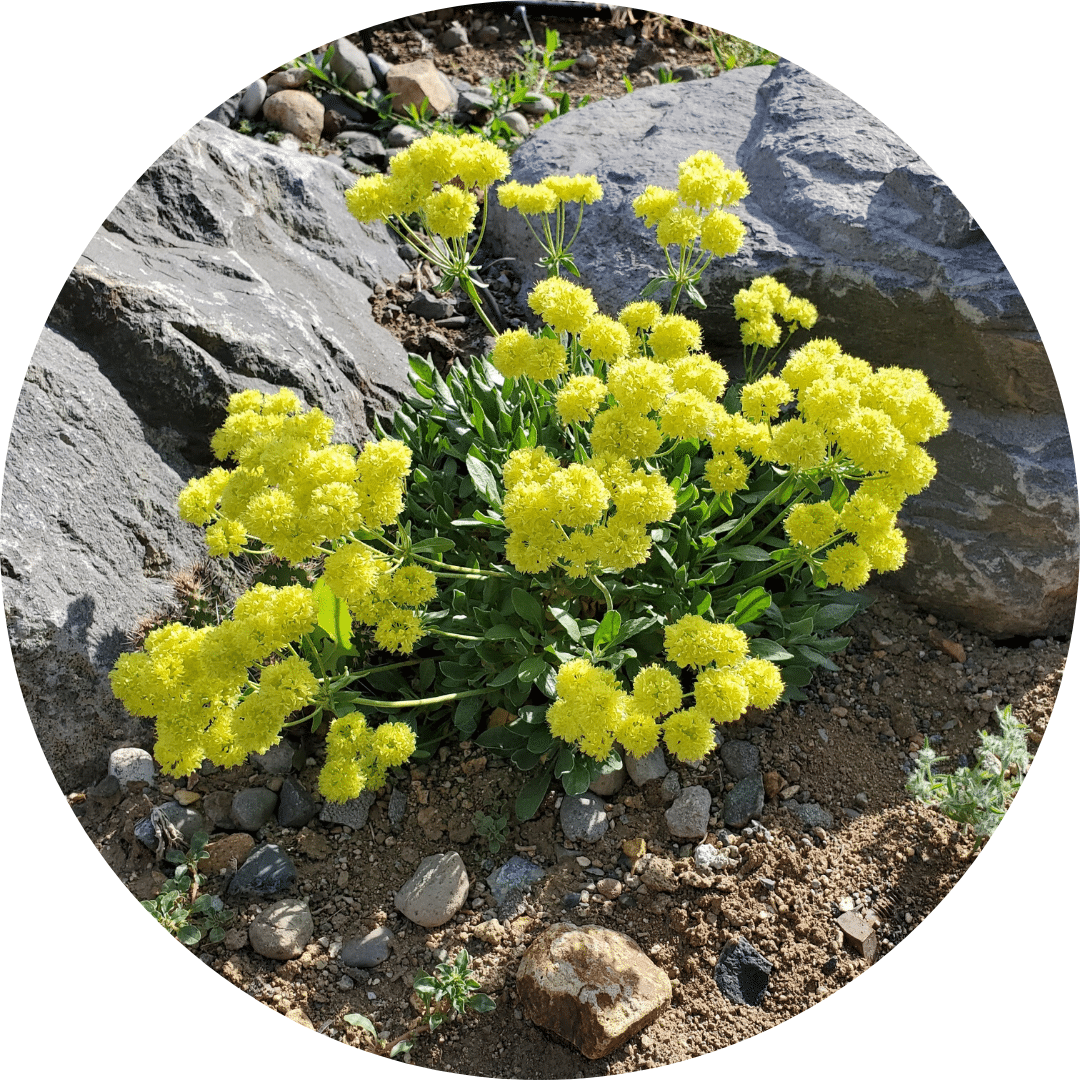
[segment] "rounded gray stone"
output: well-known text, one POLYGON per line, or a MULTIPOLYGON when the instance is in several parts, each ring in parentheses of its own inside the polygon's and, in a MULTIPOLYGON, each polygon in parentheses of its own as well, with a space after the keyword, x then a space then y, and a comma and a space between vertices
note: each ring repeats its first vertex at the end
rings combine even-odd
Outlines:
POLYGON ((384 962, 389 956, 394 934, 386 927, 378 927, 361 938, 352 939, 344 943, 338 957, 339 962, 345 966, 357 968, 373 968, 384 962))
POLYGON ((360 94, 376 85, 376 79, 367 55, 358 47, 346 38, 341 38, 334 42, 334 52, 330 62, 331 69, 352 93, 360 94))
POLYGON ((114 750, 109 756, 108 775, 116 778, 122 788, 126 789, 128 784, 135 782, 142 782, 153 786, 155 769, 152 755, 144 749, 133 747, 124 747, 114 750))
POLYGON ((262 754, 252 754, 250 759, 261 771, 271 775, 286 776, 292 769, 296 748, 292 743, 282 740, 262 754))
POLYGON ((414 874, 395 895, 395 907, 412 922, 425 927, 438 927, 449 921, 463 905, 468 895, 469 879, 464 863, 457 852, 435 854, 422 860, 414 874))
POLYGON ((242 790, 235 795, 231 808, 231 815, 240 831, 256 832, 272 820, 278 804, 278 794, 265 787, 256 787, 242 790))
POLYGON ((289 960, 300 956, 313 936, 315 924, 305 901, 284 899, 276 902, 259 913, 248 928, 248 936, 252 949, 261 956, 276 960, 289 960))
POLYGON ((619 792, 623 786, 628 775, 625 763, 619 769, 599 774, 589 787, 589 791, 594 794, 603 798, 609 798, 619 792))
POLYGON ((502 114, 499 118, 516 134, 525 137, 529 135, 531 130, 528 121, 520 111, 512 110, 502 114))
POLYGON ((759 769, 760 765, 760 750, 747 740, 726 740, 720 748, 720 755, 726 769, 736 781, 741 780, 759 769))
POLYGON ((258 116, 267 95, 267 85, 264 79, 259 78, 249 85, 243 93, 240 104, 241 115, 250 120, 258 116))
POLYGON ((786 800, 781 805, 795 816, 805 828, 810 829, 817 827, 832 829, 834 822, 833 815, 815 802, 798 803, 793 800, 786 800))
POLYGON ((673 837, 681 839, 702 839, 708 832, 710 811, 712 799, 708 790, 702 786, 692 786, 684 789, 665 813, 668 830, 673 837))
POLYGON ((608 818, 604 808, 604 799, 590 793, 579 795, 565 795, 560 810, 560 822, 566 841, 594 843, 601 839, 608 827, 608 818))

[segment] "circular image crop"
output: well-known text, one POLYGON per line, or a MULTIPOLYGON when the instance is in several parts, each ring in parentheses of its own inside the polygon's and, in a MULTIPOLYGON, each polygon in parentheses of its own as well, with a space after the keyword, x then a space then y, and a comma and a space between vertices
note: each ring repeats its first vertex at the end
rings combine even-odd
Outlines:
POLYGON ((0 507, 0 567, 14 668, 36 740, 66 801, 53 826, 93 860, 107 909, 123 908, 106 955, 138 951, 149 994, 118 990, 119 1010, 153 1007, 168 1054, 234 1024, 306 1059, 531 1080, 623 1073, 734 1053, 762 1032, 781 1058, 810 1038, 864 1045, 879 1012, 949 983, 983 992, 962 956, 921 947, 948 915, 936 910, 957 884, 981 913, 1025 858, 1001 819, 1042 768, 1076 608, 1078 497, 1065 405, 1033 315, 982 224, 908 143, 834 86, 783 55, 693 19, 616 6, 483 4, 403 15, 318 44, 254 72, 147 167, 92 235, 49 310, 14 405, 0 507))

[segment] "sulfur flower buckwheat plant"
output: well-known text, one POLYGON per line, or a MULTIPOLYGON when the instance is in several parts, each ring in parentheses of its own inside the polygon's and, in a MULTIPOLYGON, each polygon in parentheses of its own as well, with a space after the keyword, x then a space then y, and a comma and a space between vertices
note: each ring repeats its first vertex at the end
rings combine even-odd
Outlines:
MULTIPOLYGON (((196 629, 175 623, 148 634, 143 650, 122 656, 113 673, 114 690, 132 712, 158 720, 156 755, 166 770, 181 776, 207 759, 229 765, 272 745, 293 724, 324 730, 326 741, 320 788, 327 799, 343 801, 385 783, 388 771, 429 754, 443 737, 472 738, 528 773, 515 809, 522 820, 534 814, 553 781, 576 795, 603 773, 661 746, 683 761, 698 761, 715 746, 717 726, 792 699, 848 640, 835 632, 868 602, 858 592, 871 576, 903 565, 907 544, 896 523, 903 502, 929 485, 936 466, 921 444, 944 431, 950 417, 920 371, 871 365, 824 337, 787 349, 793 333, 813 328, 818 312, 771 277, 758 277, 734 298, 745 350, 745 377, 734 378, 707 351, 700 324, 678 310, 680 297, 704 306, 697 284, 709 261, 738 251, 745 232, 733 209, 749 190, 744 176, 704 150, 680 164, 676 188, 647 187, 632 206, 664 251, 669 271, 618 312, 605 312, 576 272, 570 249, 585 206, 603 196, 595 177, 551 176, 529 187, 510 180, 495 190, 501 206, 543 221, 532 230, 546 253, 528 302, 537 326, 497 332, 491 353, 442 374, 426 359, 410 356, 414 394, 362 450, 332 442, 333 421, 289 392, 235 394, 212 446, 222 465, 190 483, 179 499, 184 518, 205 528, 211 555, 254 559, 266 572, 220 624, 196 629), (577 203, 577 223, 568 230, 566 207, 577 203)), ((489 144, 437 134, 413 143, 385 176, 362 178, 345 198, 361 221, 384 221, 464 288, 485 321, 474 259, 491 188, 510 171, 489 144)))

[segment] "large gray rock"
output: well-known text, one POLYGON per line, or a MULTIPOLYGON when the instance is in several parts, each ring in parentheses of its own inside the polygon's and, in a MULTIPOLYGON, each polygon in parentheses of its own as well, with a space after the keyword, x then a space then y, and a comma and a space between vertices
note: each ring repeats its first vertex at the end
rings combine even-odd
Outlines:
POLYGON ((353 178, 328 160, 281 150, 203 120, 153 164, 107 219, 68 278, 32 359, 16 410, 6 464, 0 527, 0 566, 9 632, 20 682, 38 737, 64 791, 97 779, 112 748, 151 744, 152 724, 130 717, 113 697, 106 676, 138 621, 163 606, 171 595, 169 575, 196 562, 203 551, 200 531, 178 520, 175 500, 185 481, 211 464, 209 437, 222 421, 228 394, 249 387, 271 391, 285 384, 336 419, 338 439, 356 444, 369 436, 368 411, 389 413, 407 384, 405 351, 369 317, 372 285, 395 279, 406 269, 384 229, 361 225, 346 211, 342 194, 353 178))
MULTIPOLYGON (((817 305, 821 318, 812 336, 835 336, 848 352, 877 364, 922 368, 955 415, 951 432, 927 447, 939 462, 939 478, 925 493, 910 500, 900 520, 911 546, 907 566, 886 579, 890 587, 929 609, 997 636, 1067 633, 1076 601, 1078 524, 1075 470, 1055 379, 1027 307, 995 250, 949 189, 907 145, 860 106, 811 74, 784 60, 773 68, 746 68, 696 82, 640 89, 619 99, 598 101, 543 126, 514 155, 513 178, 529 184, 549 173, 595 173, 604 187, 604 199, 587 208, 574 253, 583 280, 609 314, 631 300, 664 265, 661 249, 633 212, 631 202, 649 184, 675 186, 678 162, 699 149, 711 149, 747 175, 752 192, 737 211, 748 227, 740 255, 712 263, 701 285, 710 308, 700 313, 709 351, 735 372, 741 367, 741 348, 730 300, 751 278, 770 272, 817 305)), ((494 206, 489 229, 505 250, 531 267, 539 254, 518 213, 494 206)))

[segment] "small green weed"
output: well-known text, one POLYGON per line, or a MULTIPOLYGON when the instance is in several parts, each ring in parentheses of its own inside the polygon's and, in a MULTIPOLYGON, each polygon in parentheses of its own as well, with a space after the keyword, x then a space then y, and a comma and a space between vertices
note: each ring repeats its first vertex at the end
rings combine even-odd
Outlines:
POLYGON ((413 988, 420 1005, 420 1015, 398 1039, 392 1041, 381 1037, 370 1019, 362 1014, 351 1013, 344 1016, 344 1021, 363 1030, 368 1036, 376 1052, 392 1058, 408 1052, 415 1043, 415 1039, 425 1027, 433 1033, 445 1020, 470 1010, 479 1013, 491 1012, 497 1005, 489 995, 478 992, 480 985, 472 976, 470 955, 463 948, 452 963, 440 963, 432 975, 420 970, 414 981, 413 988))
POLYGON ((492 808, 492 814, 487 814, 482 811, 478 811, 474 814, 473 821, 474 828, 481 838, 487 841, 489 852, 496 855, 507 841, 509 816, 504 811, 504 804, 501 802, 492 808))
POLYGON ((933 806, 952 819, 971 828, 977 837, 984 841, 993 833, 1019 788, 1030 765, 1026 739, 1029 729, 1013 718, 1011 704, 998 712, 1001 736, 980 732, 981 744, 977 753, 978 764, 975 768, 963 767, 950 774, 933 772, 934 768, 948 759, 936 755, 927 740, 919 754, 918 761, 906 784, 907 790, 921 801, 933 806))
POLYGON ((224 928, 235 915, 228 909, 216 910, 214 906, 215 896, 199 893, 207 878, 197 871, 198 863, 206 857, 207 833, 198 831, 193 837, 189 850, 185 853, 175 849, 166 852, 165 859, 176 865, 173 878, 167 881, 156 898, 142 901, 142 906, 156 918, 158 922, 183 944, 190 946, 197 944, 205 934, 211 943, 221 942, 225 935, 224 928))

